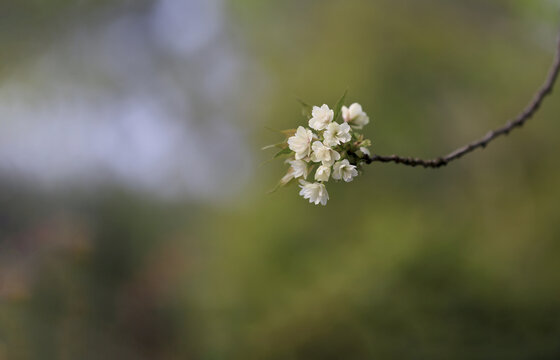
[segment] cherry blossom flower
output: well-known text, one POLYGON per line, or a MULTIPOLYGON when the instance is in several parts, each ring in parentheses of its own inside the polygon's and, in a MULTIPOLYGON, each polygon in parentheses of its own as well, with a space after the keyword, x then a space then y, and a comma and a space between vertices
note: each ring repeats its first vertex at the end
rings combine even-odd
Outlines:
POLYGON ((335 122, 331 122, 327 127, 323 135, 324 137, 324 145, 332 147, 341 144, 346 143, 351 140, 351 133, 350 135, 351 128, 347 123, 339 124, 335 122))
POLYGON ((309 199, 309 202, 318 205, 319 203, 324 206, 326 205, 329 198, 328 193, 324 184, 320 183, 310 183, 304 180, 300 180, 300 187, 301 189, 299 194, 305 199, 309 199))
POLYGON ((333 167, 333 173, 332 175, 333 179, 338 180, 342 179, 346 182, 352 181, 354 177, 358 176, 358 172, 355 165, 351 165, 347 159, 336 162, 333 167))
POLYGON ((319 141, 315 141, 312 146, 313 151, 310 157, 311 161, 316 162, 322 162, 323 165, 331 166, 334 162, 340 159, 340 154, 334 150, 329 147, 325 146, 324 144, 319 141))
POLYGON ((275 148, 281 149, 274 157, 288 155, 286 162, 290 166, 287 172, 280 181, 277 188, 286 185, 295 179, 299 179, 300 195, 311 203, 325 205, 329 199, 326 187, 326 183, 331 179, 350 182, 356 177, 363 166, 371 160, 371 155, 368 148, 371 144, 371 140, 365 138, 363 134, 355 131, 369 123, 369 118, 359 103, 354 103, 349 107, 337 105, 336 112, 340 109, 344 122, 336 123, 333 111, 326 104, 320 107, 314 106, 308 124, 311 129, 300 126, 296 129, 281 131, 289 137, 283 142, 265 147, 262 149, 275 148), (313 183, 306 180, 314 168, 313 183))
POLYGON ((329 166, 328 166, 323 165, 319 166, 315 174, 315 180, 319 181, 324 182, 328 181, 331 173, 331 167, 329 166))
POLYGON ((329 108, 329 107, 325 104, 320 107, 314 106, 312 110, 312 117, 309 121, 309 125, 311 128, 319 131, 325 129, 329 123, 333 121, 334 115, 334 111, 329 108))
POLYGON ((361 129, 368 124, 370 119, 367 115, 363 110, 361 105, 357 103, 353 103, 350 107, 342 106, 342 114, 343 118, 346 123, 350 123, 355 129, 361 129))
POLYGON ((288 183, 292 179, 301 177, 305 180, 307 178, 309 171, 308 165, 305 161, 301 160, 295 160, 291 159, 293 160, 289 160, 285 161, 291 165, 288 171, 285 176, 281 179, 280 183, 284 185, 288 183))
POLYGON ((305 158, 309 156, 311 151, 311 147, 310 146, 313 139, 313 135, 312 131, 301 126, 299 126, 296 131, 295 135, 289 138, 287 142, 290 150, 295 151, 295 160, 300 160, 305 158))
POLYGON ((296 178, 300 177, 307 178, 309 169, 308 170, 308 165, 305 161, 301 160, 288 160, 288 162, 291 166, 291 167, 294 171, 294 177, 296 178))

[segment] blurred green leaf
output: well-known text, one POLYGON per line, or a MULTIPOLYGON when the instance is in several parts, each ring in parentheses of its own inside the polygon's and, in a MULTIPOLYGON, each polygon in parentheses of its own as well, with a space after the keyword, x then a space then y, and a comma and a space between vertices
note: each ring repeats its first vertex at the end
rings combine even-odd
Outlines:
POLYGON ((282 150, 275 154, 273 158, 277 158, 281 156, 290 154, 292 151, 287 147, 283 149, 282 150))
POLYGON ((342 96, 338 101, 334 109, 334 116, 333 121, 337 121, 340 115, 342 106, 344 105, 344 101, 345 101, 348 90, 346 90, 342 96))
POLYGON ((301 104, 302 108, 302 112, 303 116, 309 119, 312 117, 312 106, 300 99, 297 99, 297 101, 301 104))
POLYGON ((286 146, 286 142, 284 141, 282 142, 265 146, 260 149, 263 150, 267 150, 273 148, 277 148, 284 149, 286 146))
POLYGON ((283 130, 280 132, 286 136, 286 137, 290 137, 294 135, 296 133, 296 129, 285 129, 287 130, 283 130))

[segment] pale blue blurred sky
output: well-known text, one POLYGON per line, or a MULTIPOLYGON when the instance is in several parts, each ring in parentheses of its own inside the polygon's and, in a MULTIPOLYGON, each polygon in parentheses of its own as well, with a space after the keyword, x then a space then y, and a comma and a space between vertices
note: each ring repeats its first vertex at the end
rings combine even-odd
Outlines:
POLYGON ((238 122, 241 107, 235 94, 243 87, 263 86, 264 82, 256 83, 258 76, 248 54, 238 50, 241 45, 233 35, 222 0, 157 0, 143 11, 105 18, 97 24, 69 29, 65 36, 58 37, 30 59, 13 68, 0 85, 0 175, 12 177, 46 189, 55 189, 66 186, 89 187, 109 182, 166 197, 183 197, 207 200, 216 200, 236 193, 251 176, 254 161, 247 137, 251 133, 240 128, 238 122))

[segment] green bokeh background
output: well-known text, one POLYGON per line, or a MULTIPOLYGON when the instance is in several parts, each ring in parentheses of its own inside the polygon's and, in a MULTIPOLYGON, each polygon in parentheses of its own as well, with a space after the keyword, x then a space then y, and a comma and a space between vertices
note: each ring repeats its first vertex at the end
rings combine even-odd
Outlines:
MULTIPOLYGON (((265 73, 267 92, 239 83, 239 102, 245 104, 230 120, 244 132, 255 161, 251 180, 223 203, 186 200, 165 201, 129 188, 108 185, 90 192, 77 189, 46 191, 5 178, 0 189, 0 288, 0 359, 558 359, 560 355, 560 233, 559 94, 554 94, 527 126, 442 169, 434 170, 373 163, 351 184, 329 184, 330 201, 327 207, 316 207, 299 198, 295 186, 266 195, 286 169, 280 160, 257 166, 272 155, 258 149, 280 139, 266 128, 291 128, 303 121, 296 97, 317 105, 334 102, 348 88, 350 101, 359 101, 373 120, 364 133, 373 140, 372 152, 430 157, 442 155, 503 124, 524 107, 543 80, 552 58, 559 15, 557 2, 541 0, 374 0, 231 0, 225 3, 225 14, 239 50, 251 56, 260 72, 265 73)), ((151 2, 3 0, 0 5, 0 79, 68 32, 116 14, 143 11, 151 2)))

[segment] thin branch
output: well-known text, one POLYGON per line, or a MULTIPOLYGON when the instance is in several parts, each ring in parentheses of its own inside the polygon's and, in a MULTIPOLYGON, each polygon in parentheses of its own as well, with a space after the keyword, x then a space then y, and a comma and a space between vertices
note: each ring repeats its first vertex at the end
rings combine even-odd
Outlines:
POLYGON ((459 158, 479 148, 484 148, 493 140, 502 135, 506 135, 515 128, 520 127, 537 112, 545 98, 552 93, 554 85, 558 77, 560 70, 560 38, 559 36, 554 62, 550 71, 543 85, 534 96, 529 105, 515 118, 509 121, 503 126, 494 130, 489 131, 485 136, 462 147, 457 149, 445 156, 431 159, 426 159, 407 157, 402 157, 397 155, 385 156, 373 154, 371 157, 365 156, 366 163, 379 162, 392 162, 412 166, 422 166, 426 168, 438 168, 446 165, 450 162, 459 158))

